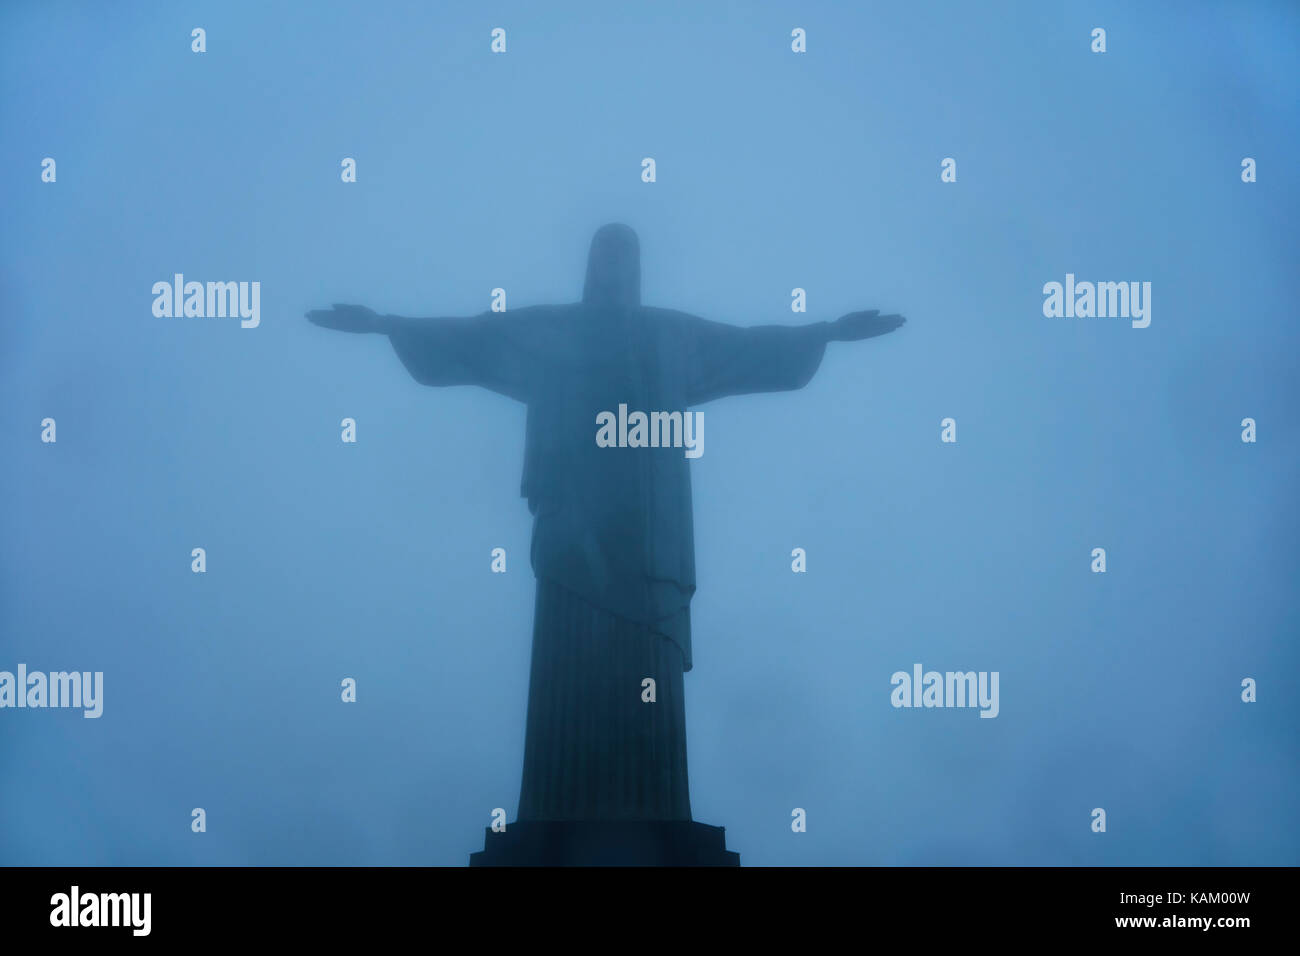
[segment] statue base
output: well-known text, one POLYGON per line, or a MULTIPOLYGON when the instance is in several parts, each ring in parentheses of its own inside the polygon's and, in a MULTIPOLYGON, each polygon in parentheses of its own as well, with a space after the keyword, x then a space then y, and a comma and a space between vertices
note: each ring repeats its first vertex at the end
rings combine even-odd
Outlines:
POLYGON ((691 821, 638 821, 620 822, 574 821, 527 821, 510 823, 503 833, 486 828, 485 850, 470 855, 470 866, 739 866, 739 853, 725 849, 724 828, 691 821))

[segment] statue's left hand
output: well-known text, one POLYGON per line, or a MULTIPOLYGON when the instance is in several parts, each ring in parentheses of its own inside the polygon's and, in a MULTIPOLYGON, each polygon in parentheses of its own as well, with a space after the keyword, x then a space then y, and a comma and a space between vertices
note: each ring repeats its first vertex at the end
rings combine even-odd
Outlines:
POLYGON ((382 322, 381 317, 372 310, 364 306, 335 303, 330 310, 311 310, 305 316, 313 323, 328 329, 357 333, 376 332, 381 331, 382 322))
POLYGON ((905 319, 898 315, 880 315, 878 310, 849 313, 831 324, 831 339, 841 341, 853 341, 883 335, 893 331, 905 324, 905 319))

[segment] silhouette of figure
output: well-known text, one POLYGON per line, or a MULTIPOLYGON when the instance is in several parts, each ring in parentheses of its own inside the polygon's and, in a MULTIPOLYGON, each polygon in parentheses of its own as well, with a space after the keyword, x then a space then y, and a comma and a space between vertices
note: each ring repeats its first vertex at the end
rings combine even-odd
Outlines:
POLYGON ((690 821, 682 673, 692 668, 689 605, 696 586, 689 462, 681 447, 600 447, 596 440, 598 413, 620 409, 677 413, 724 396, 801 388, 813 377, 829 341, 859 340, 888 333, 904 324, 901 317, 869 311, 802 326, 737 327, 641 304, 639 243, 632 228, 614 223, 600 228, 592 239, 582 300, 576 304, 522 308, 465 318, 415 319, 379 315, 362 306, 344 305, 307 313, 314 324, 339 331, 385 333, 414 380, 429 386, 478 385, 528 404, 522 491, 534 518, 531 558, 537 584, 525 751, 518 821, 690 821), (642 680, 656 680, 656 701, 642 701, 642 680))

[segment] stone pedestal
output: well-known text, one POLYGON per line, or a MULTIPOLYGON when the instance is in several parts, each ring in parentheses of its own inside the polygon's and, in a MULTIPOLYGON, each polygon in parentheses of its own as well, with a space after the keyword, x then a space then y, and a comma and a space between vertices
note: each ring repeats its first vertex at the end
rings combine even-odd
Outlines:
POLYGON ((485 850, 471 854, 469 866, 739 866, 739 854, 725 848, 724 828, 690 821, 604 822, 567 821, 510 822, 505 832, 497 833, 486 827, 485 850))

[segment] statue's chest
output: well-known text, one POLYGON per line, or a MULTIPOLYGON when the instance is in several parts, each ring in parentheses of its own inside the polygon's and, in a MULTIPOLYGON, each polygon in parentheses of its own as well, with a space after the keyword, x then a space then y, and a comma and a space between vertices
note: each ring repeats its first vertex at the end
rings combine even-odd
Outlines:
POLYGON ((569 380, 568 394, 580 400, 620 401, 654 405, 665 410, 680 403, 684 397, 682 360, 666 330, 648 321, 628 321, 587 340, 579 351, 580 359, 566 370, 569 380))

